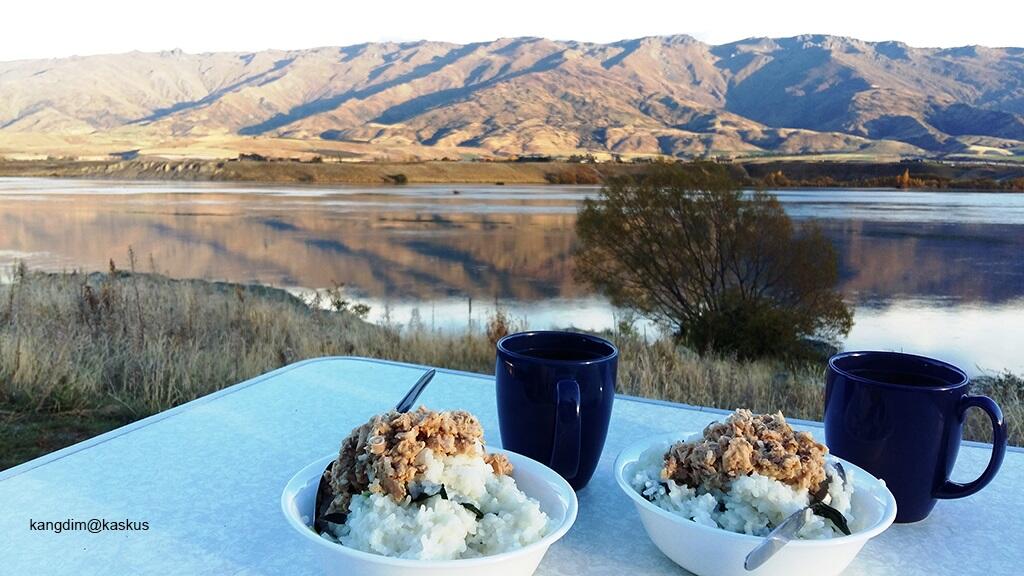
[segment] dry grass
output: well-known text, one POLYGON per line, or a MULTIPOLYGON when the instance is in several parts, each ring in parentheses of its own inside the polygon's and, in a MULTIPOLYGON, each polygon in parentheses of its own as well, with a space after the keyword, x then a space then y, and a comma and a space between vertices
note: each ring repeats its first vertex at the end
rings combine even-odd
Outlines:
MULTIPOLYGON (((990 396, 1000 406, 1009 429, 1009 444, 1017 446, 1024 446, 1024 400, 1024 377, 1008 372, 973 379, 972 393, 990 396)), ((992 437, 990 419, 979 409, 970 409, 964 431, 964 437, 967 439, 991 443, 992 437)))
POLYGON ((743 362, 731 359, 701 357, 684 348, 675 346, 669 339, 646 343, 634 337, 625 338, 615 338, 623 353, 619 373, 619 390, 623 393, 696 405, 729 409, 745 407, 757 412, 781 411, 789 417, 816 420, 821 420, 823 396, 821 368, 809 366, 791 366, 765 361, 743 362))
MULTIPOLYGON (((107 273, 43 274, 18 268, 0 291, 0 430, 13 439, 19 423, 45 414, 74 415, 75 425, 95 434, 94 427, 82 426, 82 419, 98 413, 112 426, 168 408, 292 362, 325 355, 361 355, 492 374, 495 339, 519 327, 505 314, 498 314, 482 329, 457 335, 433 331, 416 322, 404 326, 367 324, 351 312, 351 304, 325 303, 344 310, 332 311, 313 306, 277 289, 174 279, 115 270, 107 273)), ((765 361, 749 362, 699 357, 667 340, 648 343, 627 329, 608 334, 620 347, 619 389, 621 393, 722 408, 748 407, 756 411, 781 411, 793 418, 820 419, 822 412, 822 366, 793 367, 765 361)), ((1019 425, 1024 421, 1023 382, 1017 377, 1006 375, 979 381, 979 387, 996 398, 1005 411, 1014 444, 1024 443, 1019 425)), ((36 449, 0 446, 0 468, 59 446, 44 443, 36 449)), ((988 422, 973 414, 965 435, 969 438, 986 439, 988 422)))
MULTIPOLYGON (((417 326, 371 325, 347 311, 332 311, 312 306, 280 290, 264 287, 170 279, 157 275, 126 272, 49 274, 29 272, 22 268, 14 272, 11 282, 0 287, 0 403, 23 410, 57 412, 99 409, 115 404, 137 416, 154 413, 292 362, 327 355, 362 355, 481 371, 493 370, 493 347, 485 334, 440 334, 417 326)), ((324 305, 351 308, 347 303, 325 299, 324 305)))

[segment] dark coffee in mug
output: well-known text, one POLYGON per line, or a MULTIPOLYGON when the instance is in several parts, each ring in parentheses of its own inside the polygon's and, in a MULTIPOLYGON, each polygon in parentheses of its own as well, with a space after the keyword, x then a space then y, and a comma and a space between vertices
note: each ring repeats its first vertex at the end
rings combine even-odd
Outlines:
POLYGON ((993 479, 1003 460, 1007 441, 1006 427, 999 407, 988 397, 969 394, 970 381, 962 370, 939 360, 893 352, 847 352, 831 357, 827 368, 825 410, 826 442, 831 453, 863 468, 885 482, 897 501, 897 522, 914 522, 926 518, 939 499, 961 498, 978 492, 993 479), (961 484, 949 480, 959 450, 965 413, 972 406, 985 411, 992 420, 994 444, 989 464, 980 477, 972 482, 961 484))
POLYGON ((496 392, 502 447, 546 464, 561 475, 577 490, 583 488, 591 477, 599 461, 607 433, 615 392, 618 351, 609 341, 593 336, 573 332, 539 331, 514 334, 498 340, 496 359, 496 392))
POLYGON ((546 360, 569 361, 589 361, 601 358, 603 354, 582 350, 560 349, 552 349, 534 348, 520 352, 525 356, 546 360))

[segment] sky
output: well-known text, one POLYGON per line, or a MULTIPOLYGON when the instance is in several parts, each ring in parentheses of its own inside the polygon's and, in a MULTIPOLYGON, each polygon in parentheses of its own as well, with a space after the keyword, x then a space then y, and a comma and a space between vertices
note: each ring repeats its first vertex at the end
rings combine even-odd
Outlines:
POLYGON ((295 49, 388 40, 407 41, 425 39, 463 43, 515 36, 540 36, 554 39, 605 42, 651 35, 687 34, 715 45, 753 36, 791 36, 807 33, 843 35, 872 41, 899 40, 913 46, 946 47, 979 44, 990 46, 1024 46, 1024 0, 990 0, 984 3, 908 0, 713 0, 691 1, 633 0, 570 2, 551 0, 520 0, 497 3, 457 0, 296 1, 265 3, 254 0, 173 0, 167 3, 142 0, 6 0, 0 15, 0 60, 179 49, 189 52, 295 49))

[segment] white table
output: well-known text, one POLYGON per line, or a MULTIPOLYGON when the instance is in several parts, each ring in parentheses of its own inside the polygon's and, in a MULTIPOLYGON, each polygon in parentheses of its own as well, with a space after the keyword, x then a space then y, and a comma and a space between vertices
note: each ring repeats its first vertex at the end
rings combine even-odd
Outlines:
MULTIPOLYGON (((68 574, 217 574, 319 574, 316 557, 285 522, 278 503, 287 480, 306 463, 336 450, 343 436, 373 413, 390 409, 422 372, 422 367, 353 358, 324 358, 297 363, 0 473, 0 575, 68 574), (69 518, 147 521, 148 531, 61 532, 29 530, 30 520, 60 521, 69 518)), ((967 499, 941 502, 928 519, 915 525, 896 525, 868 544, 848 571, 848 575, 1016 574, 1024 569, 1024 452, 1014 450, 1008 453, 1001 473, 987 489, 967 499)), ((662 432, 697 430, 723 414, 719 411, 618 397, 603 458, 592 482, 579 494, 580 512, 576 526, 547 554, 537 574, 685 574, 648 541, 631 504, 613 482, 612 464, 617 453, 633 439, 662 432)), ((441 370, 419 401, 435 409, 469 409, 481 419, 489 445, 500 445, 492 377, 441 370)), ((973 476, 987 462, 988 448, 970 444, 961 450, 957 477, 973 476)), ((800 426, 822 437, 820 424, 800 422, 800 426)))

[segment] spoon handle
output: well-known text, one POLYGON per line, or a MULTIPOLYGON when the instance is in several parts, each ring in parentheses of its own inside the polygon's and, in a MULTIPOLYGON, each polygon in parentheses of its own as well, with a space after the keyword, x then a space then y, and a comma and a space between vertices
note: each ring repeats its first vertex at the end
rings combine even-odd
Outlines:
POLYGON ((422 392, 436 374, 436 370, 430 369, 424 374, 420 378, 396 406, 395 410, 400 413, 408 412, 412 407, 422 392))
POLYGON ((773 556, 795 537, 799 531, 806 523, 812 513, 809 508, 804 508, 789 516, 766 536, 765 540, 750 552, 746 557, 744 566, 747 571, 752 571, 758 568, 773 556))

